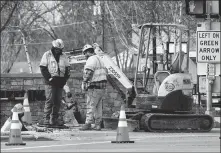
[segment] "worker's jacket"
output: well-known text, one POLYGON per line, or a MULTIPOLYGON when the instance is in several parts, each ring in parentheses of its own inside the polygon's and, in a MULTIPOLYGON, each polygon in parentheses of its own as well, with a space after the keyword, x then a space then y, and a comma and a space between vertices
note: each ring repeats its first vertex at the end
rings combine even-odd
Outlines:
POLYGON ((41 71, 46 81, 46 84, 50 84, 49 81, 50 78, 53 78, 53 81, 50 83, 54 86, 58 86, 57 87, 63 88, 66 82, 69 77, 69 71, 70 65, 69 61, 67 57, 64 53, 61 54, 59 58, 59 61, 57 62, 51 50, 48 50, 50 51, 45 52, 42 57, 40 64, 41 71))
POLYGON ((89 69, 93 71, 94 72, 93 75, 92 80, 91 78, 90 82, 97 82, 107 80, 106 76, 107 72, 106 67, 105 69, 104 63, 103 63, 98 55, 94 55, 90 57, 89 57, 86 62, 84 69, 84 70, 89 69))
POLYGON ((67 57, 63 52, 61 56, 60 54, 60 59, 58 64, 52 53, 50 49, 49 51, 45 52, 41 60, 40 65, 41 66, 49 67, 48 68, 49 72, 53 78, 54 76, 63 77, 64 77, 65 73, 65 68, 68 66, 70 66, 70 62, 69 64, 68 59, 67 57))

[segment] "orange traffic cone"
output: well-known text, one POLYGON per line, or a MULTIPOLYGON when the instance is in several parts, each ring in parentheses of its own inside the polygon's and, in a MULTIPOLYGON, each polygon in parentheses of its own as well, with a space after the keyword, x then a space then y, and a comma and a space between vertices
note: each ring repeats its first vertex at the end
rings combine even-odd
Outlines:
POLYGON ((122 103, 121 108, 119 119, 117 133, 116 141, 111 141, 111 143, 134 143, 134 141, 130 141, 129 139, 129 135, 127 127, 127 123, 125 111, 125 105, 123 104, 122 103))
POLYGON ((8 145, 26 145, 26 143, 23 143, 21 135, 21 128, 19 123, 18 112, 17 108, 14 107, 13 109, 13 113, 12 118, 10 129, 9 142, 4 145, 10 146, 8 145))
POLYGON ((31 114, 28 100, 28 96, 27 91, 24 96, 23 106, 24 108, 24 116, 22 117, 22 121, 27 124, 32 124, 32 118, 31 114))

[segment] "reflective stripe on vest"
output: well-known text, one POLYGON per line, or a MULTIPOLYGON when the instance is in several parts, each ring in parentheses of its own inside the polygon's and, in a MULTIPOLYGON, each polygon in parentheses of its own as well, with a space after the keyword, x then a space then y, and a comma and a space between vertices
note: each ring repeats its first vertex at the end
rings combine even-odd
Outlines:
POLYGON ((59 75, 58 68, 58 64, 56 60, 51 51, 49 51, 47 55, 48 67, 49 72, 53 78, 53 76, 57 76, 64 77, 65 71, 65 61, 66 59, 64 55, 61 55, 59 61, 59 65, 60 73, 59 75))
POLYGON ((91 82, 95 82, 105 80, 107 80, 106 76, 106 72, 107 72, 103 62, 101 60, 97 55, 95 55, 97 60, 96 64, 96 68, 93 75, 91 82))

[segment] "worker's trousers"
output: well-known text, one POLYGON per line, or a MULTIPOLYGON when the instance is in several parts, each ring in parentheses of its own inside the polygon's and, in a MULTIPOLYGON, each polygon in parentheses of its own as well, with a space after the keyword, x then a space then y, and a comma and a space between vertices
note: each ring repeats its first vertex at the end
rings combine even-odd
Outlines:
POLYGON ((51 117, 51 120, 57 120, 59 116, 59 112, 61 103, 62 95, 63 88, 60 88, 54 87, 50 85, 45 85, 45 92, 46 100, 44 110, 44 119, 49 120, 51 117))
POLYGON ((96 125, 100 125, 102 120, 102 106, 103 98, 106 92, 106 89, 88 89, 87 94, 87 106, 86 121, 85 123, 87 124, 91 123, 89 124, 93 123, 93 118, 94 120, 96 125))

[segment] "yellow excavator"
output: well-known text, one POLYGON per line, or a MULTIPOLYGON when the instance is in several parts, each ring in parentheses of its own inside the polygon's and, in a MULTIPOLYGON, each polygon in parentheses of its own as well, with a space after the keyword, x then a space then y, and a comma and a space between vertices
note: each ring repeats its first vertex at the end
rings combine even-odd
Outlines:
MULTIPOLYGON (((181 51, 181 46, 179 51, 176 55, 171 65, 169 70, 157 70, 154 76, 154 86, 155 91, 151 95, 149 92, 145 92, 147 83, 149 78, 149 73, 145 71, 143 74, 143 82, 141 86, 138 83, 138 68, 141 54, 145 51, 143 51, 146 36, 145 34, 148 30, 148 41, 150 39, 150 35, 152 27, 161 26, 173 27, 183 32, 188 32, 188 28, 183 25, 172 24, 150 23, 146 23, 148 24, 139 25, 140 32, 139 39, 139 43, 135 75, 133 81, 129 80, 127 76, 121 71, 119 67, 115 65, 112 59, 105 53, 101 49, 96 53, 104 62, 109 74, 107 77, 110 84, 120 93, 126 104, 126 114, 127 118, 138 120, 140 121, 140 128, 146 131, 155 132, 169 131, 172 132, 206 132, 210 131, 213 127, 214 122, 212 117, 208 115, 204 115, 194 114, 192 110, 193 102, 192 92, 193 88, 192 76, 188 71, 189 48, 187 46, 187 50, 186 54, 187 58, 186 67, 187 69, 181 71, 181 66, 184 56, 184 52, 181 51), (114 77, 125 87, 127 91, 126 93, 121 90, 118 84, 113 77, 114 77)), ((85 62, 83 55, 75 56, 70 52, 67 53, 71 64, 85 62)), ((146 66, 149 56, 149 41, 148 42, 146 52, 146 66)))

